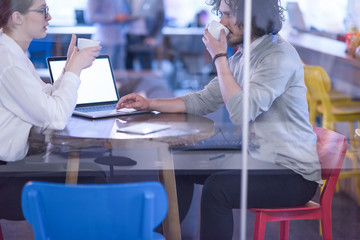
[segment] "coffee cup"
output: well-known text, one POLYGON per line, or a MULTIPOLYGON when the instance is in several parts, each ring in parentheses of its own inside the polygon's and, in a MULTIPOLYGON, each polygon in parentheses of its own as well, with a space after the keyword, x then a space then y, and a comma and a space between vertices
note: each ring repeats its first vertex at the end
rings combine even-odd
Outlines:
POLYGON ((78 38, 78 43, 77 45, 80 51, 83 49, 90 47, 99 46, 101 42, 93 40, 84 38, 78 38))
POLYGON ((214 20, 209 23, 208 23, 206 27, 211 34, 215 39, 220 40, 221 34, 220 36, 221 30, 222 29, 224 29, 227 36, 229 34, 229 30, 223 25, 221 23, 214 20))

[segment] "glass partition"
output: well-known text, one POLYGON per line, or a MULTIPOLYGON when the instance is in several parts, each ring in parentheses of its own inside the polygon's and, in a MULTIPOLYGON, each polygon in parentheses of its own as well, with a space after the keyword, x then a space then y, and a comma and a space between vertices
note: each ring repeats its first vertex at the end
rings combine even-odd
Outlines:
MULTIPOLYGON (((110 55, 113 76, 120 98, 132 93, 139 97, 164 103, 139 115, 127 114, 113 118, 94 119, 72 116, 63 130, 55 130, 36 121, 37 128, 30 129, 28 145, 25 139, 19 149, 10 148, 15 145, 5 139, 10 151, 29 152, 22 160, 9 163, 0 157, 0 176, 4 178, 16 175, 20 181, 43 179, 55 182, 78 183, 114 183, 160 181, 168 193, 169 206, 167 219, 154 230, 169 239, 212 239, 251 239, 256 229, 254 208, 276 208, 302 205, 310 200, 320 203, 323 165, 319 159, 328 153, 329 159, 340 154, 341 143, 333 141, 333 148, 319 151, 319 142, 324 141, 319 128, 332 130, 345 136, 348 147, 332 203, 332 238, 356 239, 360 230, 353 226, 359 223, 358 217, 360 202, 359 137, 354 137, 360 121, 360 37, 357 12, 359 5, 357 0, 339 1, 216 0, 178 1, 171 0, 115 1, 47 1, 52 18, 45 38, 34 39, 28 49, 28 55, 41 79, 47 83, 52 83, 46 60, 49 56, 66 56, 72 33, 78 37, 99 40, 103 48, 101 54, 110 55), (144 122, 146 127, 161 127, 146 134, 122 132, 123 128, 132 125, 136 131, 144 122), (220 41, 214 39, 224 25, 229 34, 220 41), (186 113, 165 113, 179 110, 186 113)), ((290 238, 297 239, 317 239, 321 233, 318 220, 293 222, 290 226, 290 238)), ((278 223, 266 224, 266 239, 278 238, 278 223)), ((56 92, 48 95, 51 103, 57 97, 56 92)), ((0 94, 0 110, 9 108, 1 106, 3 101, 0 94)), ((5 126, 0 117, 0 129, 5 126)), ((8 229, 5 221, 3 232, 8 229)), ((79 79, 86 81, 84 74, 79 79)))

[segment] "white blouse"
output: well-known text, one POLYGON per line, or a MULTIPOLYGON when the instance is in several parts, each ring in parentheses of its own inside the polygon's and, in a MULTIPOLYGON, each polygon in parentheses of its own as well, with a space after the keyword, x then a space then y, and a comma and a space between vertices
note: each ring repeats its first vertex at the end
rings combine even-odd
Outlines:
POLYGON ((48 129, 64 129, 70 117, 76 104, 77 96, 77 91, 80 84, 80 78, 71 72, 67 72, 53 85, 44 83, 40 78, 31 62, 19 45, 10 37, 0 31, 0 131, 0 160, 7 161, 15 161, 23 159, 26 155, 28 150, 28 139, 30 131, 33 126, 37 127, 42 131, 48 129))

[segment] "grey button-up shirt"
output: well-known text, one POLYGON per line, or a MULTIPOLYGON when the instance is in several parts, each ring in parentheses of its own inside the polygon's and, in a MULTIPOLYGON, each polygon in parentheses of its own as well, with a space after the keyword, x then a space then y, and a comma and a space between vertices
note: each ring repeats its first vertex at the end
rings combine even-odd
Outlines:
MULTIPOLYGON (((250 133, 249 154, 251 158, 291 169, 309 180, 321 183, 321 171, 316 148, 316 136, 309 121, 308 107, 306 99, 306 88, 304 82, 304 76, 303 65, 295 49, 279 35, 275 35, 268 35, 254 41, 251 45, 249 95, 249 113, 250 133)), ((181 97, 185 102, 187 112, 202 115, 215 111, 224 104, 219 85, 218 78, 214 78, 203 90, 181 97)), ((243 120, 242 116, 243 110, 243 93, 241 90, 231 98, 226 106, 232 122, 241 125, 243 120)), ((229 61, 230 68, 238 84, 242 87, 244 82, 243 75, 243 64, 242 52, 240 49, 229 61)))

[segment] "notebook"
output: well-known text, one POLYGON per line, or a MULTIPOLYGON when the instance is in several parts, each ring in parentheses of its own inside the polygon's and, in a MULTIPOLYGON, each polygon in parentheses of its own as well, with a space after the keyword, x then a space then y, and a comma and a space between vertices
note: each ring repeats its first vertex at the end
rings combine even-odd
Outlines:
MULTIPOLYGON (((118 116, 134 114, 145 113, 145 111, 137 111, 134 109, 122 109, 119 111, 116 110, 116 105, 119 99, 119 95, 111 66, 109 56, 105 55, 101 55, 96 58, 91 67, 83 70, 80 75, 81 83, 78 92, 77 104, 73 114, 75 115, 93 119, 100 118, 118 116)), ((52 84, 58 79, 61 74, 66 62, 66 57, 51 57, 47 59, 52 84)))

